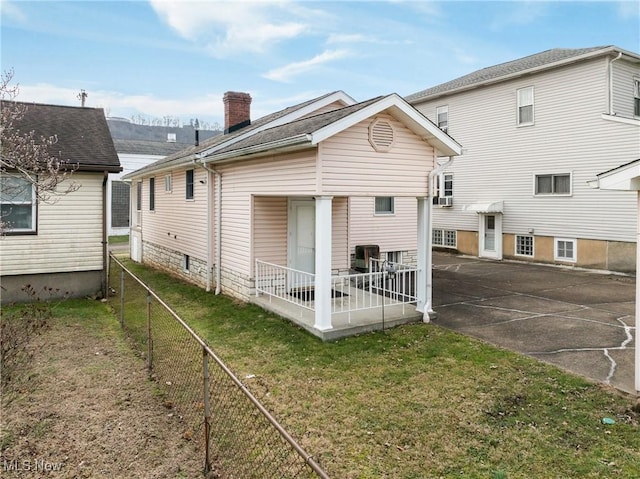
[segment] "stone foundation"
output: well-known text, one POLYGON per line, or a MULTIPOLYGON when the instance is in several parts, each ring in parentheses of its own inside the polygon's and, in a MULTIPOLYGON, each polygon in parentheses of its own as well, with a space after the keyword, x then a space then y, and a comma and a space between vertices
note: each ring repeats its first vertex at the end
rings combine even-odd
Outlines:
MULTIPOLYGON (((143 263, 147 264, 161 270, 165 271, 190 283, 206 288, 207 282, 207 266, 206 261, 189 255, 189 270, 184 270, 184 254, 149 242, 143 242, 143 263)), ((213 283, 214 279, 212 275, 212 288, 214 287, 213 283)))

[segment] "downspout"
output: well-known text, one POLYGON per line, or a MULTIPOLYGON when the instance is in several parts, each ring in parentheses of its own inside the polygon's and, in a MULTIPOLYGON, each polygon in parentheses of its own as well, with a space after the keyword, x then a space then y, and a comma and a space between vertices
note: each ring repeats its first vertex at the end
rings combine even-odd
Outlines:
MULTIPOLYGON (((220 206, 222 197, 221 193, 222 179, 221 173, 214 169, 209 168, 203 163, 193 159, 192 163, 201 167, 210 173, 214 174, 216 179, 216 226, 216 251, 215 255, 216 281, 215 294, 219 295, 221 291, 221 221, 222 211, 220 206)), ((211 229, 207 226, 207 285, 206 290, 211 292, 211 272, 212 268, 211 261, 211 229)), ((207 224, 211 216, 211 188, 208 181, 208 186, 207 191, 208 195, 207 202, 207 224)))
POLYGON ((609 96, 608 115, 614 115, 613 106, 613 63, 621 58, 624 53, 620 52, 615 59, 610 60, 609 65, 609 96))
POLYGON ((102 190, 102 255, 103 259, 102 278, 101 280, 102 284, 102 298, 108 298, 108 291, 107 287, 108 283, 108 246, 107 223, 107 193, 108 171, 104 171, 103 175, 102 190))
POLYGON ((439 174, 454 163, 454 157, 449 157, 449 160, 443 164, 436 167, 430 172, 428 177, 429 185, 429 200, 427 206, 428 216, 427 235, 427 239, 429 246, 426 257, 426 267, 427 271, 426 278, 426 302, 424 310, 424 313, 427 318, 429 313, 433 313, 433 303, 432 299, 433 293, 433 274, 432 270, 433 264, 433 246, 432 242, 433 234, 432 232, 433 228, 433 183, 435 176, 439 174))

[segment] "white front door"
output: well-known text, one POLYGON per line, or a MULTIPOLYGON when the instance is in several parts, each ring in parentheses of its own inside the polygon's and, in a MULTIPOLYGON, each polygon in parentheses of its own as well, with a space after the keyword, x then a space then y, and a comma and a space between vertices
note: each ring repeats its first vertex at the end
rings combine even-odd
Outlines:
POLYGON ((289 209, 289 222, 288 226, 289 232, 288 257, 289 268, 310 273, 315 273, 315 200, 290 200, 289 209))
POLYGON ((479 256, 496 259, 502 259, 502 214, 479 214, 479 256))

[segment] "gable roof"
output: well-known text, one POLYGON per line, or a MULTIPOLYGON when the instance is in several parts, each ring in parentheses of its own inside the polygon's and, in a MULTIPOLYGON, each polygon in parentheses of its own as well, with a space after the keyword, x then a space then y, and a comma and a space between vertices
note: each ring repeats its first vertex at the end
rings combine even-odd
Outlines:
POLYGON ((99 108, 73 107, 67 106, 9 101, 1 101, 1 108, 25 107, 24 115, 13 123, 14 127, 23 134, 33 131, 38 135, 48 138, 53 136, 57 137, 57 142, 49 149, 49 153, 70 163, 78 165, 78 171, 120 172, 121 168, 117 154, 108 128, 103 109, 99 108))
POLYGON ((280 150, 312 147, 322 141, 356 124, 381 112, 386 111, 403 122, 416 134, 433 145, 444 156, 453 156, 460 155, 462 150, 461 146, 432 122, 396 94, 376 97, 366 101, 324 113, 304 118, 271 128, 262 131, 208 155, 197 155, 203 163, 220 161, 280 150))
POLYGON ((216 136, 202 142, 197 146, 191 146, 167 157, 126 175, 122 178, 127 179, 137 176, 174 167, 180 164, 194 160, 198 157, 202 157, 210 154, 215 151, 220 150, 264 130, 293 121, 318 109, 336 102, 341 102, 348 105, 355 103, 355 100, 341 91, 335 91, 264 116, 252 122, 248 125, 231 133, 216 136))
POLYGON ((556 48, 515 60, 481 69, 458 78, 412 94, 407 96, 406 100, 413 104, 424 100, 431 99, 490 84, 496 83, 535 72, 560 67, 568 64, 606 55, 621 53, 636 61, 640 61, 640 55, 620 49, 614 46, 598 46, 589 48, 571 49, 556 48))

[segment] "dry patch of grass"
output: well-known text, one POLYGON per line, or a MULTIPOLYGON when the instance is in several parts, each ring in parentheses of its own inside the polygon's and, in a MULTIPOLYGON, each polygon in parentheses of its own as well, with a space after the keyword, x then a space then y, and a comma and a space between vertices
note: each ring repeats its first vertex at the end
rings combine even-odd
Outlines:
POLYGON ((57 306, 49 323, 51 327, 28 344, 32 362, 3 390, 2 407, 0 477, 92 477, 128 478, 135 477, 173 478, 202 478, 203 457, 201 451, 195 451, 191 443, 182 439, 179 419, 163 407, 153 383, 147 379, 144 361, 134 355, 107 305, 88 300, 65 301, 57 306))
POLYGON ((637 478, 640 467, 640 432, 637 400, 534 360, 431 325, 418 324, 325 344, 282 319, 253 306, 240 304, 226 297, 218 297, 133 263, 132 267, 143 279, 206 339, 239 377, 247 377, 246 383, 302 445, 318 459, 331 477, 345 479, 454 477, 458 478, 607 477, 637 478), (615 419, 614 426, 601 423, 604 417, 615 419))

